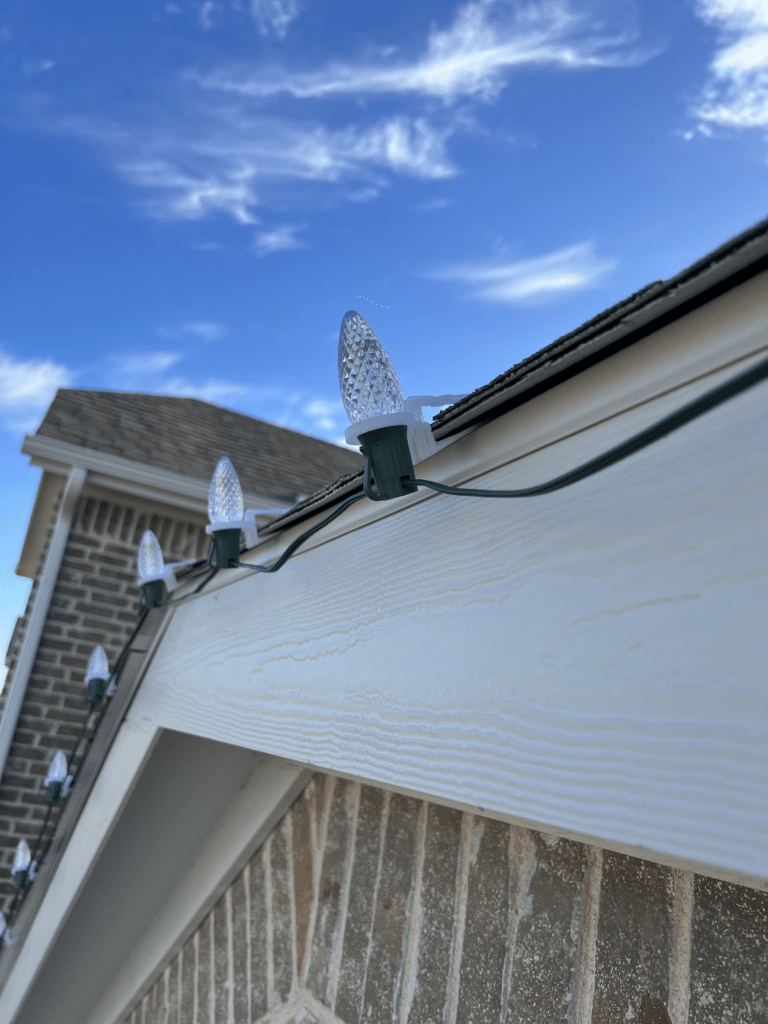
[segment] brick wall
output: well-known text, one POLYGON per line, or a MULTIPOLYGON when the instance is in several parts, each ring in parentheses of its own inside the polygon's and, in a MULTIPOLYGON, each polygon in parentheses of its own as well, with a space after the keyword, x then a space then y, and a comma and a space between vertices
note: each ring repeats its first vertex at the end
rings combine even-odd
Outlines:
POLYGON ((394 1022, 401 1024, 545 1024, 764 1024, 768 1016, 768 895, 719 882, 395 794, 317 774, 288 813, 126 1019, 125 1024, 256 1024, 394 1022))
MULTIPOLYGON (((0 787, 0 898, 6 911, 13 888, 10 872, 14 849, 22 836, 34 845, 46 809, 43 783, 53 751, 61 747, 69 759, 89 711, 85 698, 84 673, 90 652, 97 643, 104 647, 111 665, 137 622, 139 598, 136 563, 138 545, 145 528, 154 529, 167 561, 205 557, 210 542, 203 529, 207 519, 202 515, 139 502, 127 496, 89 490, 78 502, 0 787)), ((8 656, 9 669, 5 692, 11 686, 24 631, 39 583, 39 569, 24 613, 17 627, 8 656)), ((50 827, 55 827, 56 811, 50 827)))

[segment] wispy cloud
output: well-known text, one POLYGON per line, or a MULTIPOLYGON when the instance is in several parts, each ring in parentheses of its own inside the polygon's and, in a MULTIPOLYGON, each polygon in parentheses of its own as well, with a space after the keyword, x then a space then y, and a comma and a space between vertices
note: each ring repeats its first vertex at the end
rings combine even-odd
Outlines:
POLYGON ((460 282, 469 286, 468 297, 479 300, 516 305, 538 305, 556 301, 573 293, 596 286, 614 267, 614 262, 597 256, 592 242, 584 242, 537 258, 514 261, 502 258, 490 261, 468 261, 439 268, 425 275, 431 279, 460 282))
POLYGON ((272 253, 307 248, 307 243, 296 237, 297 231, 302 230, 301 226, 293 225, 281 225, 270 230, 257 233, 254 242, 254 250, 261 257, 272 253))
MULTIPOLYGON (((257 225, 259 205, 269 205, 278 184, 283 204, 288 183, 298 196, 301 183, 344 184, 336 199, 362 201, 376 196, 397 174, 430 181, 449 178, 459 173, 447 150, 452 135, 476 127, 470 102, 491 101, 505 88, 514 72, 527 69, 588 70, 593 68, 634 66, 653 55, 635 48, 631 29, 609 30, 588 12, 594 0, 582 0, 588 13, 577 13, 567 0, 547 0, 522 6, 502 0, 474 0, 459 7, 451 22, 432 29, 417 54, 407 57, 387 46, 307 71, 288 66, 232 65, 184 74, 153 123, 126 125, 93 118, 61 117, 53 130, 88 140, 103 148, 119 174, 144 194, 144 211, 160 219, 199 220, 222 214, 243 226, 257 225), (338 111, 332 123, 321 120, 317 100, 324 96, 348 101, 349 123, 339 128, 338 111), (374 94, 395 96, 399 109, 372 122, 363 100, 374 94), (303 102, 285 104, 285 95, 303 102), (301 110, 301 121, 288 111, 301 110)), ((251 0, 251 12, 261 31, 283 35, 299 11, 295 0, 251 0)), ((194 9, 207 27, 219 8, 211 0, 199 0, 194 9)))
POLYGON ((437 198, 417 204, 415 208, 418 212, 431 212, 445 208, 451 205, 452 200, 442 197, 444 198, 437 198))
POLYGON ((181 353, 164 351, 151 351, 119 356, 117 360, 118 369, 123 374, 129 376, 145 376, 165 372, 178 362, 182 357, 181 353))
POLYGON ((71 385, 72 375, 68 368, 49 359, 20 360, 9 354, 0 351, 0 379, 2 383, 0 390, 0 416, 9 429, 28 431, 34 429, 53 398, 57 389, 71 385))
POLYGON ((158 129, 139 127, 132 129, 80 119, 67 119, 58 130, 103 144, 122 175, 133 184, 153 193, 147 204, 149 212, 161 218, 198 220, 222 212, 241 225, 258 224, 256 181, 269 182, 290 180, 334 183, 349 179, 376 180, 382 169, 425 180, 452 177, 457 171, 446 154, 446 142, 457 126, 452 123, 435 126, 422 117, 397 116, 363 129, 353 126, 333 131, 316 123, 298 123, 252 116, 243 109, 230 108, 203 112, 193 123, 182 119, 158 129))
POLYGON ((247 385, 238 382, 212 378, 202 382, 194 382, 182 377, 176 377, 169 380, 157 389, 160 393, 182 397, 194 397, 216 404, 228 404, 236 400, 241 400, 251 395, 252 389, 247 385))
POLYGON ((156 332, 165 338, 176 339, 188 337, 194 337, 206 342, 212 342, 224 336, 226 330, 222 325, 211 321, 197 321, 186 323, 176 328, 158 327, 156 332))
POLYGON ((553 67, 575 70, 602 67, 629 67, 648 60, 652 53, 631 48, 632 38, 626 33, 608 35, 595 30, 586 16, 577 14, 566 0, 552 0, 516 8, 498 0, 478 0, 460 8, 452 24, 444 29, 434 28, 428 38, 425 52, 410 61, 391 63, 382 53, 356 63, 332 63, 318 70, 295 73, 272 68, 253 72, 241 68, 213 72, 199 79, 206 88, 230 91, 261 98, 283 93, 302 99, 347 95, 413 93, 440 98, 447 102, 470 96, 491 100, 504 88, 512 71, 528 68, 553 67))
POLYGON ((213 0, 206 0, 200 7, 198 14, 198 19, 202 28, 207 31, 213 28, 215 23, 215 19, 221 6, 213 0))
POLYGON ((56 62, 50 59, 47 59, 25 64, 23 69, 26 76, 30 77, 36 74, 43 73, 51 70, 56 66, 56 62))
POLYGON ((272 31, 279 38, 285 38, 291 23, 299 16, 299 6, 296 0, 251 0, 251 12, 254 20, 260 32, 265 35, 272 31))
POLYGON ((738 128, 768 128, 768 0, 698 0, 696 12, 705 22, 720 30, 720 45, 710 65, 708 79, 694 108, 694 115, 705 129, 710 125, 738 128))

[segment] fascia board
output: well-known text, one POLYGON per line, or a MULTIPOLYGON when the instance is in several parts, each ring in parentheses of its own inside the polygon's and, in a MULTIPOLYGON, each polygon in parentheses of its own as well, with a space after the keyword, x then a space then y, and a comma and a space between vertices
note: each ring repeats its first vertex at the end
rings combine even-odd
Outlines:
MULTIPOLYGON (((21 451, 30 457, 31 464, 65 476, 69 467, 75 466, 86 469, 90 483, 142 497, 162 501, 167 504, 205 513, 207 509, 209 481, 127 459, 40 435, 25 435, 21 451)), ((288 509, 292 503, 266 495, 246 492, 244 498, 247 507, 262 507, 266 505, 288 509)))

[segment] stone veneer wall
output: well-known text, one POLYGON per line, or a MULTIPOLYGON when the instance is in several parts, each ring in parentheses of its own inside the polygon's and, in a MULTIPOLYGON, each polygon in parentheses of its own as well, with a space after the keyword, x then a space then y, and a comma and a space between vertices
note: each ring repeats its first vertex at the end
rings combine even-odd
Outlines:
POLYGON ((764 1024, 768 1017, 768 895, 631 858, 330 776, 318 774, 125 1020, 125 1024, 256 1024, 394 1022, 401 1024, 689 1024, 764 1024))
MULTIPOLYGON (((54 750, 62 748, 69 759, 89 711, 85 698, 84 673, 89 655, 96 644, 103 645, 111 665, 137 622, 139 607, 136 561, 139 541, 145 529, 154 529, 167 561, 205 557, 210 539, 204 534, 205 516, 158 506, 123 495, 86 491, 79 500, 0 786, 0 907, 6 911, 14 890, 9 870, 19 838, 26 838, 33 847, 46 809, 43 782, 54 750)), ((6 657, 9 668, 4 693, 11 685, 29 615, 38 590, 40 573, 45 556, 43 552, 24 615, 19 619, 6 657)), ((56 813, 50 826, 55 828, 56 813)))

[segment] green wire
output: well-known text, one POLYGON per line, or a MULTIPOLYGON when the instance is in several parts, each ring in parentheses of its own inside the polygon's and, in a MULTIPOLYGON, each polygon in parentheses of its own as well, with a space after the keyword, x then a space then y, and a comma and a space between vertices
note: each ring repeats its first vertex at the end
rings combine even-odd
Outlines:
POLYGON ((561 489, 588 477, 620 461, 660 439, 735 396, 768 378, 768 359, 765 359, 735 377, 713 389, 607 451, 563 474, 543 483, 526 488, 511 490, 490 490, 474 488, 454 487, 424 479, 414 479, 412 483, 443 493, 462 496, 514 498, 540 495, 561 489))

